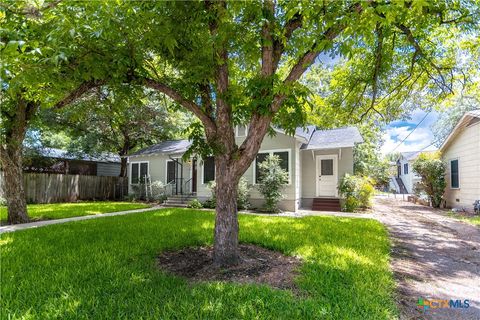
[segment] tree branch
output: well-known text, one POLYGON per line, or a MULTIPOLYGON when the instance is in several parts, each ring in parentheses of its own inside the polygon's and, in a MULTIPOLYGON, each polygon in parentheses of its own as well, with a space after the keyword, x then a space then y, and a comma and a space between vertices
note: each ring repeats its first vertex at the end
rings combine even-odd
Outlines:
POLYGON ((147 87, 154 89, 163 93, 182 106, 196 115, 202 122, 206 128, 214 131, 216 130, 216 126, 212 119, 201 109, 201 107, 194 102, 186 99, 180 93, 174 89, 158 81, 154 80, 150 78, 135 78, 144 84, 147 87))
POLYGON ((94 88, 104 85, 107 82, 104 80, 91 80, 83 82, 78 88, 77 88, 71 92, 61 100, 56 103, 53 107, 53 109, 60 109, 72 103, 81 97, 81 96, 89 91, 94 88))
POLYGON ((262 27, 261 36, 261 40, 262 60, 262 64, 261 73, 263 77, 271 76, 274 72, 274 43, 272 31, 275 20, 274 13, 275 15, 275 6, 273 0, 263 0, 263 9, 264 23, 262 27))
POLYGON ((297 12, 292 18, 285 23, 284 29, 284 33, 285 41, 282 41, 282 39, 275 39, 273 46, 273 68, 274 72, 277 70, 280 60, 285 48, 285 43, 288 43, 294 31, 302 26, 302 22, 303 16, 297 12))

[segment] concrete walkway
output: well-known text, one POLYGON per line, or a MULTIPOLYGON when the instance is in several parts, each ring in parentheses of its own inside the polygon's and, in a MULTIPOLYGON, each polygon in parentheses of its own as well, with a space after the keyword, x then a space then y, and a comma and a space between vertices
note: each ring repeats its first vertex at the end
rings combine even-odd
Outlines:
POLYGON ((374 216, 388 228, 393 244, 391 266, 397 282, 397 300, 401 313, 401 319, 480 319, 480 228, 471 225, 448 216, 445 211, 419 205, 391 198, 384 198, 376 197, 374 204, 374 216), (416 306, 419 298, 448 300, 469 300, 469 308, 448 308, 430 309, 425 312, 416 306))
POLYGON ((163 208, 159 206, 155 206, 150 208, 139 209, 124 211, 115 212, 93 215, 74 217, 61 219, 51 220, 47 220, 34 222, 21 224, 0 226, 0 234, 8 232, 13 232, 15 231, 28 229, 41 227, 55 224, 59 224, 68 222, 85 220, 92 219, 115 216, 151 211, 163 208))

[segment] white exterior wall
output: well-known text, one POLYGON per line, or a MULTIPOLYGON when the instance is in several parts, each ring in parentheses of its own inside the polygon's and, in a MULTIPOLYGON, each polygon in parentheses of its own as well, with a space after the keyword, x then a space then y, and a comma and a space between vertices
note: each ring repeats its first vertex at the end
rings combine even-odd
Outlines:
POLYGON ((321 155, 338 155, 338 166, 337 187, 345 173, 353 174, 353 148, 347 148, 335 149, 319 150, 315 151, 307 150, 300 150, 301 166, 301 171, 302 175, 301 180, 301 196, 302 200, 301 207, 311 207, 312 202, 316 195, 316 156, 321 155))
POLYGON ((421 181, 421 177, 415 172, 414 173, 413 166, 414 160, 412 160, 408 161, 402 158, 400 161, 401 167, 401 173, 400 177, 409 194, 413 194, 413 190, 416 183, 421 181), (408 163, 408 174, 404 174, 404 165, 408 163))
POLYGON ((443 158, 446 163, 447 169, 446 180, 447 184, 445 192, 445 196, 447 207, 452 208, 463 208, 469 211, 473 211, 473 204, 475 200, 480 200, 480 121, 463 129, 450 143, 443 151, 443 158), (455 189, 451 187, 450 170, 450 161, 458 158, 459 174, 459 188, 455 189))

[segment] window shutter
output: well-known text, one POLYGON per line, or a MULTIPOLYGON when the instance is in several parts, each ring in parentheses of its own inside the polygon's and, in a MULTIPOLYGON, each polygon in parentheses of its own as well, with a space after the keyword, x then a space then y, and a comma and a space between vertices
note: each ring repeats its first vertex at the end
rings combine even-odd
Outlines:
POLYGON ((203 183, 207 183, 215 180, 215 166, 214 157, 209 157, 204 160, 204 164, 203 168, 204 170, 203 181, 204 179, 203 183))
POLYGON ((451 170, 451 188, 459 188, 459 173, 458 160, 453 160, 450 162, 451 170))
POLYGON ((139 164, 137 163, 132 163, 131 168, 131 183, 134 184, 138 183, 139 173, 139 164))

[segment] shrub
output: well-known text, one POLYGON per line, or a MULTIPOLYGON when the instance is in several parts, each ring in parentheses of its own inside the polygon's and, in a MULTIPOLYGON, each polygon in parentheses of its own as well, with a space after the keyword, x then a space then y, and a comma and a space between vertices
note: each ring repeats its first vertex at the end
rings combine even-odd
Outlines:
POLYGON ((343 210, 348 212, 352 212, 360 208, 366 208, 371 207, 371 201, 375 191, 371 178, 346 174, 341 181, 339 188, 340 195, 344 198, 343 210))
POLYGON ((167 198, 165 192, 165 185, 162 181, 158 181, 158 180, 151 183, 152 199, 148 199, 150 200, 159 201, 157 202, 163 203, 166 199, 167 198))
POLYGON ((204 207, 214 209, 216 206, 216 185, 215 181, 211 181, 207 183, 207 188, 210 189, 211 193, 211 198, 204 202, 204 207))
POLYGON ((203 207, 202 203, 198 200, 196 199, 192 199, 192 200, 188 202, 187 207, 190 208, 195 209, 199 209, 203 208, 203 207))
POLYGON ((0 198, 0 206, 6 206, 7 204, 7 202, 5 198, 1 197, 0 198))
MULTIPOLYGON (((249 198, 249 194, 251 187, 248 183, 247 179, 241 177, 239 181, 237 193, 237 207, 240 209, 248 209, 250 206, 249 198)), ((207 187, 211 192, 211 198, 204 202, 203 206, 206 208, 212 208, 212 209, 216 207, 216 184, 214 181, 210 181, 207 185, 207 187)))
POLYGON ((425 192, 427 195, 433 207, 437 208, 441 205, 446 184, 445 176, 446 168, 445 164, 441 159, 441 155, 438 151, 433 153, 421 153, 413 163, 413 169, 421 178, 421 182, 418 183, 417 192, 425 192))
POLYGON ((248 209, 250 206, 249 195, 251 187, 248 183, 247 179, 243 177, 241 177, 239 181, 237 193, 237 205, 238 209, 248 209))
POLYGON ((265 200, 263 211, 270 212, 278 212, 278 203, 283 197, 282 191, 284 187, 288 182, 288 172, 281 168, 280 163, 280 158, 275 155, 270 155, 262 162, 258 164, 260 175, 260 179, 258 188, 260 192, 265 200))

